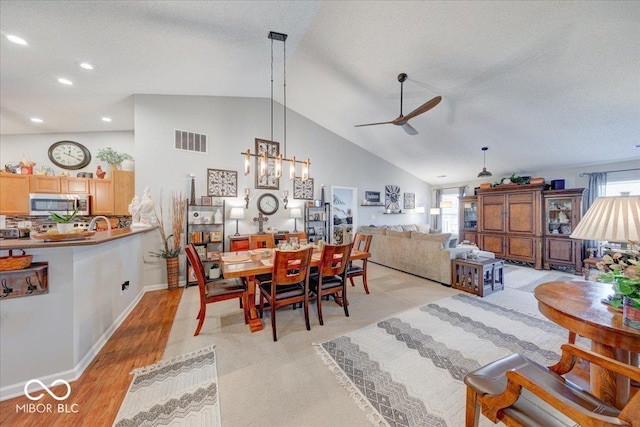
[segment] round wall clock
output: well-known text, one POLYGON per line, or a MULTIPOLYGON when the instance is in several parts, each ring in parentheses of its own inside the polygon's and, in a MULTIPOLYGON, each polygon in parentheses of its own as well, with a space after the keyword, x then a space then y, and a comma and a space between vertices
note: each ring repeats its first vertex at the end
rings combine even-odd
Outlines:
POLYGON ((88 149, 82 144, 72 141, 60 141, 50 145, 48 152, 49 159, 57 166, 64 169, 73 170, 81 169, 87 166, 91 160, 91 155, 88 149))
POLYGON ((265 215, 272 215, 278 210, 279 204, 277 197, 270 193, 267 193, 260 196, 257 201, 257 207, 259 211, 265 215))

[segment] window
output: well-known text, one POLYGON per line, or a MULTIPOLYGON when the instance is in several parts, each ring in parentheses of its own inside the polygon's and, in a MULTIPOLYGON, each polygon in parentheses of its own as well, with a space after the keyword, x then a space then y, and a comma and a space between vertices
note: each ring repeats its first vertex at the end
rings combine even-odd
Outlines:
POLYGON ((441 201, 448 201, 452 203, 452 207, 448 208, 441 208, 442 218, 442 232, 447 233, 458 234, 459 230, 459 226, 458 222, 459 218, 459 198, 457 192, 456 193, 442 194, 441 197, 441 201))
POLYGON ((640 179, 636 180, 630 180, 624 181, 608 182, 606 186, 606 193, 605 195, 609 197, 614 196, 618 196, 625 192, 629 192, 629 195, 633 195, 635 196, 640 195, 640 179))

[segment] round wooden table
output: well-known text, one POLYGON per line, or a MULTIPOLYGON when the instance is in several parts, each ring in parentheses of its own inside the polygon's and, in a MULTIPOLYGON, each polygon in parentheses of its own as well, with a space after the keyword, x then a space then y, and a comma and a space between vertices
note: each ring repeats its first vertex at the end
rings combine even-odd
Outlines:
MULTIPOLYGON (((612 293, 612 284, 582 281, 557 281, 540 284, 534 291, 540 312, 555 323, 578 335, 591 339, 591 350, 630 365, 632 353, 640 352, 640 330, 624 325, 622 319, 622 313, 600 301, 612 293)), ((621 408, 629 401, 630 383, 628 378, 614 374, 591 363, 590 374, 591 393, 608 403, 621 408)))

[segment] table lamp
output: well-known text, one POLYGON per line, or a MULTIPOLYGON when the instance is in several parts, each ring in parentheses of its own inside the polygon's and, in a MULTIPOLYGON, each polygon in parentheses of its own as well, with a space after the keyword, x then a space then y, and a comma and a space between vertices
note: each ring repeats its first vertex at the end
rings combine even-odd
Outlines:
POLYGON ((290 217, 293 218, 294 218, 294 232, 298 232, 297 227, 297 219, 303 218, 302 217, 302 212, 300 208, 292 208, 290 212, 290 217))
POLYGON ((231 210, 229 217, 231 219, 235 219, 236 221, 236 229, 235 236, 239 236, 240 235, 238 231, 238 220, 240 219, 244 219, 244 209, 241 207, 232 207, 231 210))
POLYGON ((640 241, 640 196, 619 196, 615 197, 598 197, 580 221, 569 237, 576 239, 626 243, 629 241, 640 241))

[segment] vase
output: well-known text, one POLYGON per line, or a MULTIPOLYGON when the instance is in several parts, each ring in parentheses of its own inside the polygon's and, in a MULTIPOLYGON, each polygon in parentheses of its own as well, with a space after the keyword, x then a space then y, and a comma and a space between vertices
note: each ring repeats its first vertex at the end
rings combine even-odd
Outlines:
POLYGON ((57 223, 56 226, 59 233, 64 234, 68 232, 74 228, 74 224, 72 223, 57 223))
POLYGON ((634 301, 627 297, 623 297, 623 323, 626 325, 636 329, 640 329, 640 307, 634 306, 634 301))
POLYGON ((167 277, 168 289, 173 290, 178 288, 179 276, 179 257, 174 257, 172 258, 166 258, 167 277))
POLYGON ((118 170, 118 164, 109 164, 108 173, 108 177, 113 179, 114 171, 118 170))

